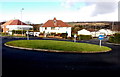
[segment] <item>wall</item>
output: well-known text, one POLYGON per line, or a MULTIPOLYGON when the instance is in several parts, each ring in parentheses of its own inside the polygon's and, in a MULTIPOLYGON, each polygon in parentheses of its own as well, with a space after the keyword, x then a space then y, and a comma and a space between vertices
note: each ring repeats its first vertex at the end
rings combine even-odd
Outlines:
POLYGON ((68 33, 68 37, 71 37, 71 27, 56 27, 53 29, 50 28, 52 27, 47 27, 47 29, 44 28, 46 27, 40 27, 40 32, 43 33, 43 32, 48 33, 53 33, 51 32, 56 33, 68 33))

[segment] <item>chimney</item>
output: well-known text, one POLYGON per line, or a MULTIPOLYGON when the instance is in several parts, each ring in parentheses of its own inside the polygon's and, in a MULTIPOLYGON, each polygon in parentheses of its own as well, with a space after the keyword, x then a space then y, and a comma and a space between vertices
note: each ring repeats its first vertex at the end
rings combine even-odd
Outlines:
POLYGON ((54 17, 53 21, 55 26, 57 25, 57 21, 55 17, 54 17))

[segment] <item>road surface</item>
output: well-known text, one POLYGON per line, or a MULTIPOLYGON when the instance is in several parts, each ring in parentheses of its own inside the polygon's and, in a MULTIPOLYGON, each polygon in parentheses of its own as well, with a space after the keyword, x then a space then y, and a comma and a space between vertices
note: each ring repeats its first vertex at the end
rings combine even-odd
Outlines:
MULTIPOLYGON (((42 52, 23 50, 11 48, 4 46, 4 43, 9 41, 16 40, 27 39, 25 38, 13 38, 7 37, 9 38, 3 37, 2 40, 2 69, 3 69, 2 73, 2 77, 19 77, 17 76, 26 77, 41 77, 48 76, 46 77, 53 76, 73 76, 71 75, 75 76, 78 75, 83 77, 84 76, 107 76, 105 77, 110 76, 116 77, 117 76, 119 77, 120 63, 120 47, 119 45, 107 44, 103 42, 102 45, 107 46, 112 48, 112 50, 111 52, 103 53, 93 53, 89 54, 77 53, 62 53, 46 52, 42 52)), ((92 40, 88 41, 78 41, 81 42, 85 42, 95 44, 99 44, 99 41, 97 40, 92 40)), ((41 40, 40 38, 36 38, 37 40, 41 40)), ((49 39, 45 39, 43 40, 47 40, 49 39)), ((34 39, 33 37, 32 39, 34 39)))

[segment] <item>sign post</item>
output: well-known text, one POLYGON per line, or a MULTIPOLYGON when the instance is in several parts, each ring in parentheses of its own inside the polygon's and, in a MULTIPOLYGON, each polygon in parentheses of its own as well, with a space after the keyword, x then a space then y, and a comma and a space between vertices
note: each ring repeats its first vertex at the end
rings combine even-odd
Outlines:
POLYGON ((29 40, 29 33, 27 29, 27 40, 29 40))
POLYGON ((76 39, 77 35, 75 33, 74 38, 74 42, 76 42, 76 39))
POLYGON ((100 43, 100 48, 101 46, 101 39, 99 45, 100 43))
POLYGON ((101 43, 104 38, 104 35, 99 35, 99 37, 98 37, 100 41, 99 45, 100 45, 101 48, 101 43))

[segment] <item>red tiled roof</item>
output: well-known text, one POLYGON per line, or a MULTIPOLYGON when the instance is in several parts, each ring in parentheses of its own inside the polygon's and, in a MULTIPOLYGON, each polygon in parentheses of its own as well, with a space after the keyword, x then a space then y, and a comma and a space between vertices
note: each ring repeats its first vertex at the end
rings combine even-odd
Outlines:
POLYGON ((3 24, 4 26, 9 25, 28 25, 19 20, 11 20, 3 24))
POLYGON ((71 26, 64 22, 60 20, 56 20, 56 18, 52 19, 54 20, 48 20, 45 24, 44 23, 42 27, 71 27, 71 26))

